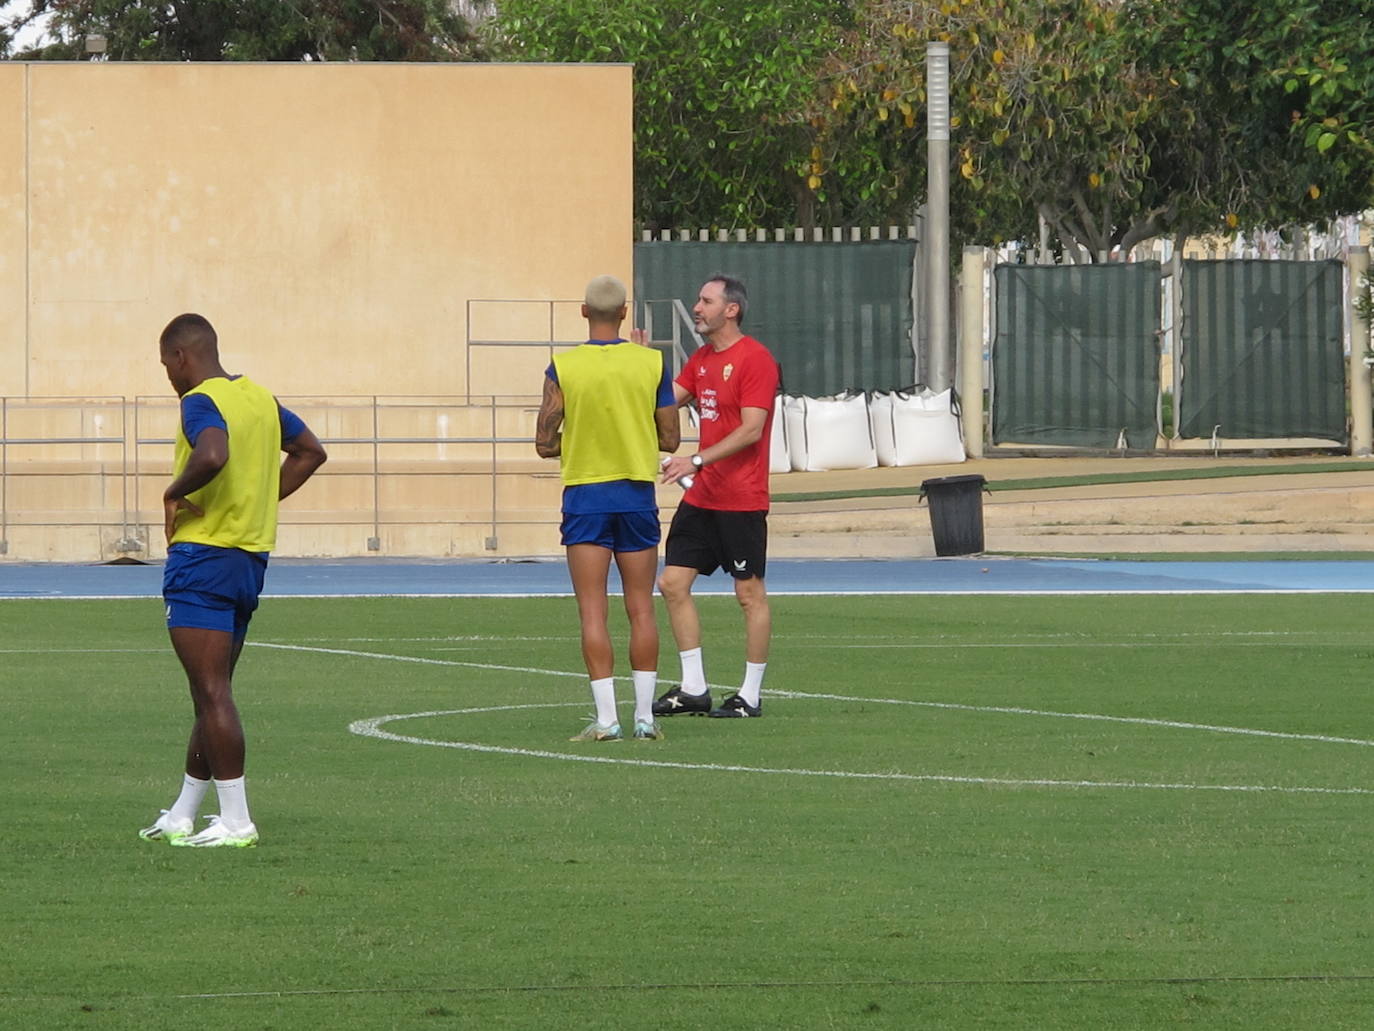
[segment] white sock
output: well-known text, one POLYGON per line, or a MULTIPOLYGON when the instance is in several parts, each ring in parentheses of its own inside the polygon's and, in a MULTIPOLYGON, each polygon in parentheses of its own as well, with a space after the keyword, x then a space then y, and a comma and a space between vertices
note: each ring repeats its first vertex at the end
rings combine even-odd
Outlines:
POLYGON ((194 820, 198 814, 202 801, 210 785, 210 781, 197 779, 188 774, 184 774, 183 784, 179 795, 167 813, 172 818, 194 820))
POLYGON ((682 672, 680 689, 683 693, 694 696, 699 696, 707 692, 707 685, 704 673, 702 649, 698 647, 679 652, 682 672))
POLYGON ((745 702, 752 707, 757 707, 760 702, 761 689, 766 669, 767 663, 746 662, 744 681, 738 693, 745 702))
POLYGON ((613 676, 590 681, 591 690, 596 709, 596 722, 603 727, 609 727, 618 723, 614 690, 614 683, 613 676))
POLYGON ((246 800, 245 777, 241 777, 228 780, 215 779, 214 783, 219 801, 221 822, 236 830, 246 827, 252 823, 249 813, 246 800))
POLYGON ((653 722, 652 706, 657 688, 657 671, 649 671, 633 670, 632 674, 635 698, 635 706, 634 719, 638 722, 653 722))

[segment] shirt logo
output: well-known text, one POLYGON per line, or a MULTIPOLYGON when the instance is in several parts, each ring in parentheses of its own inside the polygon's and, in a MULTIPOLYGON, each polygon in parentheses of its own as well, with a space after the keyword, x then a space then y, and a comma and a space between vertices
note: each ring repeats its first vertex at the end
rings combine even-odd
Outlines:
POLYGON ((728 381, 733 371, 733 364, 725 364, 723 371, 723 381, 728 381))
POLYGON ((704 421, 715 421, 721 417, 717 406, 717 397, 716 392, 713 388, 707 387, 702 390, 698 401, 700 418, 704 421))
POLYGON ((699 366, 698 375, 702 376, 706 376, 706 369, 704 365, 703 366, 699 366))

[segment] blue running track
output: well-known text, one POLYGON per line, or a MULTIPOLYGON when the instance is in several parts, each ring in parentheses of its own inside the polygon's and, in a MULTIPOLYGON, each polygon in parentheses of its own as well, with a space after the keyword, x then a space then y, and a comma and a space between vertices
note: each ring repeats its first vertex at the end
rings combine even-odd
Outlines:
MULTIPOLYGON (((769 594, 1029 594, 1374 592, 1374 561, 1295 561, 1171 562, 984 558, 876 560, 770 560, 768 580, 769 594)), ((562 559, 530 561, 310 560, 278 559, 269 566, 265 596, 286 597, 405 596, 543 596, 570 594, 570 585, 562 559)), ((139 598, 160 596, 162 564, 96 565, 0 563, 0 598, 139 598)), ((718 573, 698 580, 698 593, 731 593, 730 579, 718 573)))

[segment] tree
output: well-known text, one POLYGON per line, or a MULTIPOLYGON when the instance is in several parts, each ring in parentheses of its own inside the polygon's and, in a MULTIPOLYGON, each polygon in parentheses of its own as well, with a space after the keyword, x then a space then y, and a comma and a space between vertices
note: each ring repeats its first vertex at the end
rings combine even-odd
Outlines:
POLYGON ((1349 0, 1338 5, 1320 5, 1331 21, 1328 30, 1299 48, 1290 48, 1273 73, 1291 110, 1292 131, 1302 137, 1304 148, 1322 156, 1335 180, 1363 193, 1365 206, 1374 204, 1374 0, 1349 0))
MULTIPOLYGON (((1186 116, 1157 133, 1159 151, 1155 176, 1162 191, 1183 198, 1182 228, 1282 227, 1314 223, 1370 205, 1370 161, 1337 163, 1324 156, 1324 147, 1305 143, 1307 88, 1287 88, 1285 70, 1319 53, 1340 53, 1361 45, 1344 3, 1289 0, 1263 5, 1238 5, 1225 0, 1191 0, 1185 5, 1164 5, 1152 0, 1131 0, 1132 43, 1176 88, 1178 106, 1186 116)), ((1356 59, 1369 68, 1372 60, 1367 44, 1356 59)))
POLYGON ((1163 104, 1157 82, 1119 46, 1118 11, 1095 0, 1054 0, 1030 3, 1013 0, 974 0, 914 4, 905 0, 866 0, 847 48, 833 58, 828 119, 823 105, 817 112, 826 128, 826 165, 853 142, 853 121, 879 123, 899 143, 909 165, 923 170, 907 184, 917 198, 924 188, 927 42, 946 41, 951 50, 952 140, 956 175, 952 211, 959 234, 967 239, 1033 238, 1039 215, 1064 239, 1097 254, 1146 231, 1153 213, 1142 200, 1149 160, 1143 131, 1163 104), (839 121, 840 133, 828 132, 828 124, 839 121))
MULTIPOLYGON (((930 39, 950 42, 956 184, 952 205, 956 232, 966 240, 1033 239, 1040 218, 1058 239, 1100 260, 1158 234, 1188 234, 1248 225, 1273 227, 1316 220, 1368 206, 1355 166, 1335 170, 1295 136, 1292 125, 1304 117, 1283 100, 1277 75, 1292 47, 1339 49, 1346 44, 1344 7, 1305 0, 1278 0, 1265 6, 1207 0, 1171 3, 1149 0, 861 0, 854 31, 831 60, 828 92, 812 113, 822 137, 820 162, 851 160, 857 128, 883 126, 911 167, 924 166, 925 47, 930 39)), ((907 184, 918 196, 924 183, 914 175, 907 184)))
MULTIPOLYGON (((806 116, 818 87, 817 69, 836 41, 850 5, 842 0, 622 0, 501 0, 486 29, 494 58, 518 61, 633 62, 635 67, 635 209, 642 227, 785 225, 807 220, 813 196, 807 186, 812 130, 806 116)), ((594 114, 588 113, 589 140, 595 135, 594 114)))
POLYGON ((55 41, 19 55, 29 60, 85 58, 85 36, 93 34, 105 35, 108 60, 216 61, 221 60, 291 61, 318 60, 453 61, 476 57, 475 40, 467 24, 447 0, 31 0, 26 11, 12 21, 15 30, 46 16, 55 41))

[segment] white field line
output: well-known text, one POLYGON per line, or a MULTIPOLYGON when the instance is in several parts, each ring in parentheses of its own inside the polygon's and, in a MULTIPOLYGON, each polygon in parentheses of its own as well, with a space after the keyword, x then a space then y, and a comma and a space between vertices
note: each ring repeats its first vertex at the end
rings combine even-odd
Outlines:
MULTIPOLYGON (((909 636, 868 634, 802 635, 774 634, 774 641, 796 648, 824 648, 834 650, 909 650, 1025 648, 1089 648, 1174 647, 1198 641, 1213 645, 1219 642, 1238 645, 1284 646, 1294 644, 1339 642, 1345 639, 1363 644, 1369 639, 1364 631, 1234 631, 1124 634, 1112 641, 1092 640, 1075 633, 1033 634, 1003 634, 995 641, 972 642, 949 634, 917 639, 909 636)), ((576 635, 442 635, 418 637, 355 637, 327 639, 345 644, 400 643, 477 645, 531 642, 566 642, 579 640, 576 635)), ((0 654, 158 654, 166 649, 66 648, 0 648, 0 654)), ((461 651, 467 648, 435 648, 440 651, 461 651)))
POLYGON ((759 767, 734 764, 677 762, 646 759, 624 759, 603 755, 587 755, 536 749, 527 749, 432 739, 398 734, 382 729, 385 724, 403 720, 562 707, 583 707, 585 702, 507 705, 386 715, 357 721, 349 725, 349 731, 360 736, 401 743, 447 748, 466 751, 608 765, 626 765, 651 768, 868 780, 1020 787, 1180 790, 1255 793, 1268 792, 1293 794, 1374 795, 1374 790, 1361 788, 1329 788, 1273 785, 1214 785, 1182 783, 1001 778, 891 772, 864 772, 818 769, 759 767))
MULTIPOLYGON (((1374 740, 1311 734, 1304 734, 1142 717, 1129 717, 1092 713, 1070 712, 1003 706, 981 706, 958 703, 886 698, 871 698, 834 694, 769 689, 770 697, 906 706, 955 711, 1106 722, 1278 739, 1374 747, 1374 740)), ((357 650, 249 641, 249 645, 260 648, 328 654, 406 663, 480 669, 501 672, 514 672, 585 680, 583 672, 411 656, 357 650)), ((42 654, 59 651, 74 654, 159 654, 165 649, 0 649, 0 654, 42 654)))
POLYGON ((769 697, 780 697, 912 706, 948 710, 1108 722, 1280 739, 1374 747, 1374 740, 1282 732, 1222 725, 1214 725, 1141 717, 1130 717, 999 706, 978 706, 956 703, 877 698, 863 698, 833 694, 770 690, 769 697))
POLYGON ((496 671, 529 673, 559 677, 587 678, 585 672, 574 672, 558 671, 536 668, 401 655, 346 649, 248 641, 249 646, 282 650, 345 656, 418 664, 481 669, 496 671))
MULTIPOLYGON (((1205 785, 1201 784, 994 778, 892 772, 874 773, 676 762, 583 755, 543 750, 510 748, 466 742, 442 741, 395 734, 381 729, 384 723, 407 719, 582 705, 586 702, 512 705, 389 715, 356 721, 348 726, 351 733, 385 740, 470 751, 572 761, 665 768, 831 777, 835 778, 1007 786, 1098 788, 1120 788, 1355 795, 1374 795, 1374 790, 1356 787, 1334 788, 1268 785, 1205 785)), ((887 699, 869 699, 817 693, 770 691, 775 697, 902 705, 990 713, 1094 720, 1275 738, 1374 746, 1374 741, 1286 733, 1133 717, 1064 713, 1026 709, 887 699)), ((585 680, 584 672, 565 671, 285 644, 259 643, 258 647, 430 665, 528 673, 585 680)))
POLYGON ((0 648, 0 654, 165 654, 169 648, 161 648, 124 648, 120 649, 112 648, 0 648))
MULTIPOLYGON (((1079 633, 1024 634, 1000 634, 996 640, 971 642, 960 636, 943 634, 924 637, 890 634, 816 634, 798 635, 774 634, 773 641, 795 648, 807 647, 840 650, 887 649, 1006 648, 1090 648, 1173 647, 1195 643, 1279 646, 1350 641, 1363 645, 1368 643, 1368 632, 1355 630, 1345 631, 1312 630, 1308 631, 1237 631, 1117 634, 1115 640, 1101 641, 1079 633)), ((577 635, 448 635, 417 637, 384 637, 314 638, 337 644, 462 644, 578 641, 577 635)))
MULTIPOLYGON (((999 641, 969 642, 947 641, 922 641, 914 640, 904 643, 820 643, 801 641, 792 646, 833 649, 837 651, 852 650, 867 650, 1016 649, 1104 648, 1109 649, 1132 648, 1174 648, 1186 643, 1181 641, 1160 640, 1152 641, 1078 641, 1046 642, 1022 641, 1013 642, 999 641)), ((1227 641, 1213 640, 1213 644, 1235 647, 1293 647, 1293 642, 1278 640, 1251 640, 1227 641)))
MULTIPOLYGON (((1004 706, 981 706, 957 703, 885 698, 870 698, 833 694, 769 689, 769 697, 906 706, 968 712, 1096 721, 1281 739, 1374 747, 1374 741, 1312 734, 1300 734, 1221 725, 1213 725, 1143 717, 1129 717, 1090 713, 1077 713, 1004 706)), ((585 673, 389 654, 282 644, 257 643, 258 647, 342 655, 412 663, 526 673, 559 677, 585 679, 585 673)))

